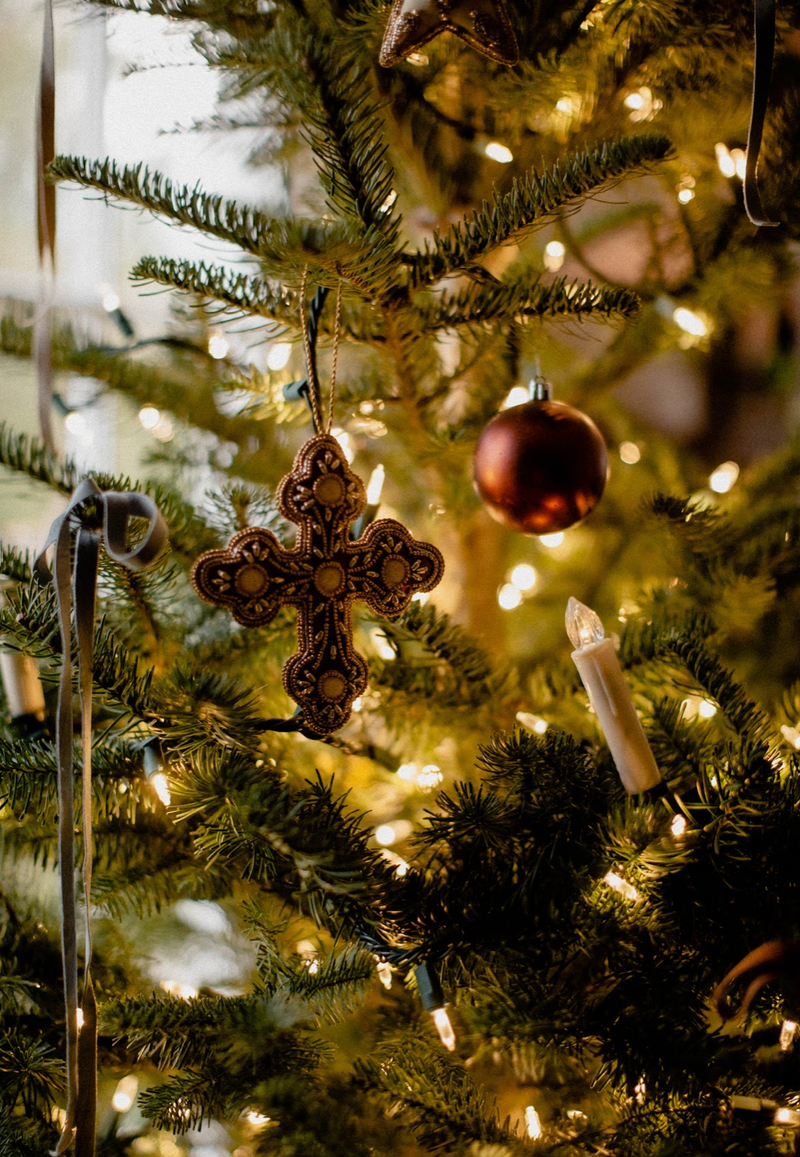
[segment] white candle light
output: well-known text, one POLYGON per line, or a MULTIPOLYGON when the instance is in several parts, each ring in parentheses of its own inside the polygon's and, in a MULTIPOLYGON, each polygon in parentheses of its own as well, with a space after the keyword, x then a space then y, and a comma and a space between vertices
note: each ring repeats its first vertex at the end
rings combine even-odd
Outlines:
POLYGON ((566 615, 566 629, 574 648, 572 657, 587 692, 624 787, 631 794, 641 793, 661 783, 661 775, 635 709, 611 639, 605 637, 602 622, 594 611, 574 598, 569 598, 566 615))
POLYGON ((14 651, 0 651, 0 673, 10 715, 12 720, 25 716, 31 716, 42 722, 45 716, 45 702, 36 662, 30 657, 14 651))
MULTIPOLYGON (((9 714, 12 720, 29 720, 35 725, 36 721, 43 722, 45 717, 45 702, 37 665, 33 658, 11 649, 3 647, 0 639, 0 676, 8 707, 9 714)), ((0 580, 0 606, 7 606, 5 590, 13 584, 0 580)))

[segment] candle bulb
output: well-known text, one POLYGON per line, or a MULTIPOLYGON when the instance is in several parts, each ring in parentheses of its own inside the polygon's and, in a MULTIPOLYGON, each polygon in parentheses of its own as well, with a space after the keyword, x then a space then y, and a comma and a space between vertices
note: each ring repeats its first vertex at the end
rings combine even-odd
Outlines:
MULTIPOLYGON (((37 665, 33 658, 16 651, 0 647, 0 678, 14 730, 23 738, 36 738, 44 735, 45 701, 37 665)), ((0 606, 7 605, 4 591, 9 586, 7 582, 0 589, 0 606)))
POLYGON ((661 783, 661 775, 635 709, 611 639, 605 637, 602 622, 595 612, 574 598, 569 598, 566 615, 566 629, 574 648, 571 656, 585 687, 624 787, 631 795, 646 791, 661 783))

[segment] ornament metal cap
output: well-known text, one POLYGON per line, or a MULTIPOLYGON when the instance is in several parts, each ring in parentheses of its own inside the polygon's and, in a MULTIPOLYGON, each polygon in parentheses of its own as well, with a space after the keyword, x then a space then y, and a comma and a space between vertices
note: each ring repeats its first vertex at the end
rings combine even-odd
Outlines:
POLYGON ((533 401, 545 401, 550 400, 552 393, 552 387, 538 371, 530 380, 528 386, 530 399, 533 401))

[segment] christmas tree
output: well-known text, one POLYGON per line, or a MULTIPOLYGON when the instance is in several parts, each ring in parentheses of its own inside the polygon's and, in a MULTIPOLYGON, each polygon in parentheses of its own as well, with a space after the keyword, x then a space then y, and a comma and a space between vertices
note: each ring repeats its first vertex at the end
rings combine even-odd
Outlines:
MULTIPOLYGON (((0 1156, 37 1157, 74 1139, 77 1154, 318 1157, 759 1154, 796 1152, 800 1127, 798 889, 800 694, 796 285, 792 257, 799 207, 797 4, 782 5, 758 181, 773 228, 751 224, 742 199, 753 66, 752 12, 744 5, 630 1, 419 3, 329 0, 92 0, 79 11, 165 18, 190 29, 198 56, 221 76, 218 114, 195 131, 250 132, 251 162, 284 173, 284 207, 248 204, 109 157, 56 156, 47 179, 199 233, 212 246, 204 262, 142 255, 132 279, 175 293, 175 323, 158 340, 136 342, 120 313, 97 340, 53 310, 51 352, 55 375, 80 375, 176 433, 154 460, 152 480, 82 472, 34 436, 3 426, 0 464, 33 494, 78 495, 61 529, 53 583, 28 551, 4 547, 0 970, 0 1156), (606 451, 589 460, 537 430, 554 482, 504 475, 546 379, 558 399, 602 429, 612 469, 602 498, 606 451), (626 723, 633 757, 614 739, 625 692, 583 687, 616 652, 645 733, 626 723), (500 412, 511 438, 487 477, 472 463, 479 437, 500 412), (93 866, 90 906, 72 871, 87 841, 93 866), (93 995, 83 984, 86 907, 91 913, 93 995), (93 549, 101 538, 96 620, 91 626, 93 549), (90 795, 81 802, 79 777, 92 750, 90 795), (333 631, 338 667, 319 671, 333 631)), ((0 337, 5 362, 32 356, 36 302, 7 302, 0 337)))

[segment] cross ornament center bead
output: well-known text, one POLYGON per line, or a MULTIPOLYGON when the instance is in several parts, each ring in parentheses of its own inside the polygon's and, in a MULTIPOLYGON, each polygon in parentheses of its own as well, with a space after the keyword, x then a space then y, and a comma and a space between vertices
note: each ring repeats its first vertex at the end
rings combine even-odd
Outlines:
POLYGON ((351 470, 338 442, 329 434, 319 434, 300 449, 290 473, 280 482, 276 497, 279 512, 298 526, 295 548, 286 550, 269 530, 253 526, 233 535, 226 548, 203 553, 192 568, 192 583, 198 595, 207 602, 229 608, 235 620, 247 628, 267 625, 284 605, 296 607, 299 650, 283 667, 283 683, 288 694, 303 710, 303 729, 322 738, 343 726, 350 717, 353 701, 366 689, 368 664, 354 649, 351 608, 357 599, 385 618, 395 619, 407 608, 414 593, 432 589, 441 579, 445 565, 441 553, 433 545, 415 540, 399 522, 387 518, 372 523, 359 540, 350 540, 350 524, 362 514, 367 503, 363 482, 351 470))

